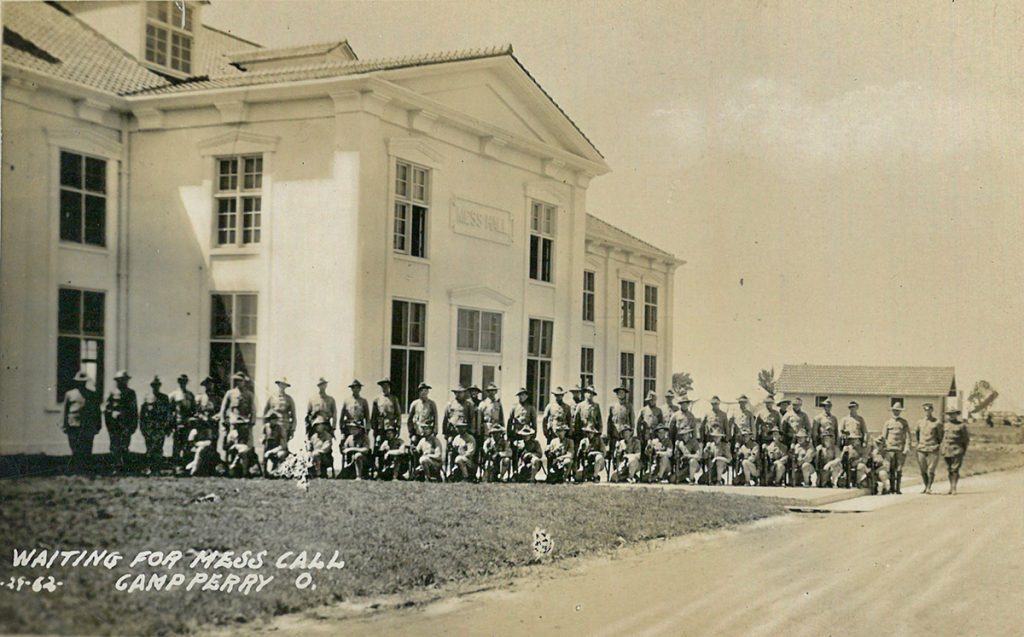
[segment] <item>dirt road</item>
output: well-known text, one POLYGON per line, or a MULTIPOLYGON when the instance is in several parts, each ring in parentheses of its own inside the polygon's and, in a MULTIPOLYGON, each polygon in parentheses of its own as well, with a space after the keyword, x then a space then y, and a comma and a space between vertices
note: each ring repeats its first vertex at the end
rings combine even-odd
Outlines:
POLYGON ((466 596, 415 609, 388 612, 339 622, 307 619, 278 626, 274 634, 374 634, 547 635, 882 635, 1023 635, 1024 626, 1024 471, 1013 471, 962 480, 960 494, 954 497, 913 495, 874 499, 875 511, 855 513, 794 514, 705 538, 679 539, 660 549, 619 559, 599 560, 541 579, 518 580, 510 589, 466 596))

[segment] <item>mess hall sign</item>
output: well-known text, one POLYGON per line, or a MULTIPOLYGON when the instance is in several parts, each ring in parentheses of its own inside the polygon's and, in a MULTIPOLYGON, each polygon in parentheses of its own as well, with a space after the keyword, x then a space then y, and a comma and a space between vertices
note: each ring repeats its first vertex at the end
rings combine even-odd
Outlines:
POLYGON ((458 198, 453 198, 451 212, 451 224, 454 232, 492 242, 508 245, 513 243, 511 212, 458 198))

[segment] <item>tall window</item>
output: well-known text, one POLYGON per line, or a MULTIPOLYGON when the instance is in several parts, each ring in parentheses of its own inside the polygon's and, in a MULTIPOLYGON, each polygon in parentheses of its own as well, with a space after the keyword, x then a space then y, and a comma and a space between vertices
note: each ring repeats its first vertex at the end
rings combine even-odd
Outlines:
POLYGON ((580 379, 581 386, 585 388, 594 384, 594 349, 590 347, 581 347, 580 379))
POLYGON ((418 395, 418 386, 424 379, 425 337, 425 325, 426 311, 425 304, 395 299, 392 304, 392 323, 390 377, 393 388, 404 411, 418 395))
POLYGON ((657 358, 653 355, 644 355, 643 360, 644 369, 643 370, 644 375, 643 382, 643 391, 645 400, 648 392, 652 391, 656 391, 657 367, 657 358))
POLYGON ((535 281, 552 282, 552 270, 554 231, 555 207, 544 203, 533 201, 531 208, 531 217, 530 256, 529 277, 535 281))
POLYGON ((458 312, 457 337, 457 346, 460 350, 490 353, 501 353, 501 337, 502 317, 500 313, 482 311, 460 308, 458 312))
POLYGON ((535 406, 540 410, 547 406, 551 385, 551 367, 553 328, 553 321, 531 318, 529 322, 527 352, 527 372, 526 387, 534 401, 535 406))
POLYGON ((633 353, 623 352, 620 355, 620 384, 628 390, 629 394, 628 400, 633 403, 633 398, 635 363, 635 357, 633 353))
POLYGON ((146 43, 145 58, 148 62, 187 74, 191 72, 193 40, 193 10, 184 3, 179 4, 173 1, 152 1, 147 3, 146 43))
POLYGON ((57 373, 56 383, 58 400, 63 400, 63 396, 71 387, 74 376, 81 370, 88 374, 96 391, 102 393, 104 362, 104 339, 105 293, 69 288, 60 288, 58 294, 58 318, 57 373))
POLYGON ((582 320, 588 322, 594 322, 595 318, 595 301, 596 279, 595 271, 583 271, 583 299, 582 320))
POLYGON ((635 300, 636 286, 635 282, 626 280, 621 280, 621 327, 631 329, 635 327, 635 300))
POLYGON ((644 327, 645 331, 656 332, 658 319, 658 288, 650 285, 644 285, 645 296, 644 303, 644 327))
POLYGON ((257 312, 257 295, 245 293, 216 293, 211 295, 211 333, 209 363, 209 374, 224 387, 230 387, 232 375, 239 372, 245 373, 251 379, 255 379, 255 370, 258 319, 257 312))
POLYGON ((261 155, 223 157, 217 160, 217 187, 215 195, 217 211, 217 246, 259 244, 261 236, 262 192, 263 160, 261 155))
POLYGON ((66 151, 60 151, 60 240, 98 246, 105 246, 106 221, 106 161, 66 151))
POLYGON ((399 161, 396 166, 394 234, 394 251, 416 257, 427 258, 426 237, 430 197, 430 173, 429 169, 405 162, 399 161))

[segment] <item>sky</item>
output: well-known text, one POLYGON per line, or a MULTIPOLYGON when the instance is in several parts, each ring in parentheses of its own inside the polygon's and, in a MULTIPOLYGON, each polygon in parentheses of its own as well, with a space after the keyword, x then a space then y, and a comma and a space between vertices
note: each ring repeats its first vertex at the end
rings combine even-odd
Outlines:
POLYGON ((1024 4, 1017 2, 578 2, 238 2, 215 0, 203 13, 207 23, 271 47, 347 39, 362 59, 512 43, 516 56, 604 154, 613 172, 592 181, 587 195, 589 211, 688 261, 676 273, 674 369, 693 374, 695 396, 755 394, 757 370, 794 363, 956 366, 958 386, 968 391, 976 380, 987 379, 1001 394, 994 408, 1024 410, 1024 21, 1024 4))

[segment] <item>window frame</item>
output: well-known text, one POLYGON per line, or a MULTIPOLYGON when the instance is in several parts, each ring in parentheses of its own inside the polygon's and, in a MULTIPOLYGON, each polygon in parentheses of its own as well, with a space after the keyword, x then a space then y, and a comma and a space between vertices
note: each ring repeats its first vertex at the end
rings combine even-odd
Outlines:
POLYGON ((649 391, 657 391, 657 355, 651 354, 643 354, 643 395, 645 400, 649 391))
POLYGON ((416 386, 424 379, 415 380, 410 377, 411 362, 415 356, 419 359, 421 377, 425 375, 428 310, 427 302, 421 300, 393 297, 391 301, 391 309, 388 345, 389 376, 392 381, 392 392, 398 399, 403 412, 407 410, 408 406, 417 395, 416 386), (413 343, 410 338, 411 326, 415 323, 412 319, 413 314, 410 310, 414 307, 421 309, 421 319, 418 323, 421 338, 413 343), (396 308, 400 305, 405 305, 404 320, 401 329, 403 333, 396 343, 395 326, 396 308), (404 357, 404 377, 399 384, 393 372, 396 354, 404 357))
POLYGON ((558 206, 538 199, 531 198, 529 208, 528 263, 527 274, 530 281, 547 284, 553 284, 555 277, 555 245, 558 214, 558 206))
POLYGON ((583 277, 582 316, 582 321, 586 323, 594 323, 596 318, 596 271, 590 270, 583 270, 583 277))
POLYGON ((61 351, 60 340, 65 339, 74 339, 78 342, 79 366, 71 376, 80 371, 85 363, 91 363, 96 366, 92 379, 94 390, 102 396, 104 384, 106 349, 107 291, 66 285, 59 285, 57 289, 57 307, 55 341, 56 347, 54 361, 56 404, 62 404, 66 392, 71 386, 71 380, 61 380, 61 351), (70 330, 63 324, 61 312, 62 304, 60 298, 63 291, 77 293, 77 328, 70 330), (89 294, 98 295, 102 314, 99 321, 99 331, 86 331, 86 298, 89 294), (97 352, 94 359, 83 359, 82 346, 83 341, 97 341, 97 352))
POLYGON ((644 284, 644 331, 655 333, 658 331, 658 301, 659 287, 652 285, 644 284))
POLYGON ((827 395, 815 395, 814 400, 815 408, 823 408, 822 403, 830 397, 827 395))
POLYGON ((554 320, 536 317, 528 317, 526 371, 525 386, 529 390, 535 407, 539 410, 543 410, 549 402, 552 379, 552 369, 554 334, 554 320))
POLYGON ((635 381, 635 352, 621 351, 620 356, 619 369, 620 385, 627 388, 628 392, 628 399, 631 403, 634 399, 635 381))
POLYGON ((433 181, 433 168, 418 163, 395 157, 394 170, 391 186, 391 193, 393 200, 391 234, 392 252, 406 257, 427 260, 430 254, 430 230, 433 181), (424 175, 422 198, 415 197, 416 179, 417 174, 424 175), (399 183, 406 183, 406 193, 399 192, 399 183), (404 180, 400 176, 403 168, 407 169, 407 176, 404 180), (401 231, 399 231, 399 209, 403 210, 401 217, 401 231), (416 245, 420 254, 414 254, 416 245), (421 215, 417 222, 417 214, 421 215))
POLYGON ((232 386, 231 377, 239 371, 243 371, 255 382, 259 349, 260 320, 259 295, 256 291, 230 291, 210 290, 209 295, 209 332, 207 336, 208 349, 207 356, 207 373, 225 387, 232 386), (219 334, 215 325, 216 297, 229 297, 231 301, 229 312, 231 325, 229 334, 219 334), (213 357, 216 345, 230 345, 230 363, 226 378, 219 378, 214 365, 213 357), (251 346, 251 361, 246 361, 246 370, 236 366, 242 346, 251 346), (252 307, 253 313, 243 315, 239 308, 239 297, 251 297, 253 301, 252 307), (251 318, 251 331, 241 334, 240 321, 243 316, 251 318))
POLYGON ((594 385, 595 379, 595 348, 588 346, 581 346, 580 365, 580 383, 583 388, 594 385))
POLYGON ((108 174, 108 158, 94 154, 59 146, 57 156, 57 193, 58 227, 57 234, 59 242, 63 244, 106 250, 108 246, 108 223, 110 192, 108 174), (65 193, 77 197, 79 201, 78 218, 78 239, 64 237, 64 208, 63 201, 65 193), (88 216, 88 201, 90 197, 102 199, 102 218, 99 229, 102 234, 100 243, 87 240, 88 230, 87 220, 88 216), (65 154, 79 159, 79 185, 64 184, 63 172, 65 154), (100 162, 102 166, 103 190, 95 190, 88 187, 88 164, 90 160, 100 162))
POLYGON ((620 279, 620 329, 635 330, 636 308, 636 281, 629 279, 620 279), (631 290, 631 296, 627 297, 626 294, 627 288, 631 290))
POLYGON ((263 152, 254 152, 229 155, 214 155, 213 160, 214 171, 212 220, 213 230, 213 249, 256 249, 262 242, 263 221, 268 212, 262 205, 266 195, 265 191, 267 162, 263 152), (221 217, 226 213, 232 221, 229 227, 221 228, 221 217), (222 172, 224 163, 235 162, 235 172, 222 172), (258 170, 248 172, 246 163, 250 160, 258 163, 258 170), (224 178, 234 181, 235 186, 231 188, 221 188, 224 178), (233 209, 221 212, 221 202, 231 202, 233 209), (250 215, 259 219, 247 229, 246 220, 250 215), (250 176, 257 185, 247 189, 246 181, 250 176), (254 210, 246 210, 247 202, 254 202, 258 207, 254 210), (234 239, 221 241, 222 233, 226 233, 234 239), (246 241, 246 232, 250 232, 256 238, 246 241))
MULTIPOLYGON (((185 27, 182 26, 181 15, 178 11, 177 3, 172 0, 151 1, 145 5, 144 27, 142 35, 143 53, 142 59, 146 64, 158 67, 162 70, 178 75, 191 76, 195 67, 196 37, 196 9, 187 2, 184 5, 185 27), (187 44, 188 59, 178 56, 179 63, 175 66, 175 37, 183 44, 187 44), (158 50, 156 45, 151 46, 151 29, 155 40, 159 40, 158 34, 164 34, 158 50), (166 11, 166 20, 152 13, 157 11, 163 6, 166 11), (155 58, 159 55, 163 55, 163 62, 155 58), (149 56, 152 49, 154 57, 149 56)), ((177 50, 182 51, 183 47, 178 43, 177 50)))
POLYGON ((896 396, 890 396, 890 411, 894 405, 898 403, 906 410, 906 403, 904 397, 896 396))
POLYGON ((502 351, 503 337, 503 313, 494 311, 460 306, 456 309, 456 351, 484 354, 500 355, 502 351), (483 345, 485 332, 485 316, 490 318, 497 317, 497 349, 484 349, 483 345), (461 318, 464 315, 476 317, 474 339, 476 344, 467 346, 462 346, 462 337, 463 331, 461 318))

